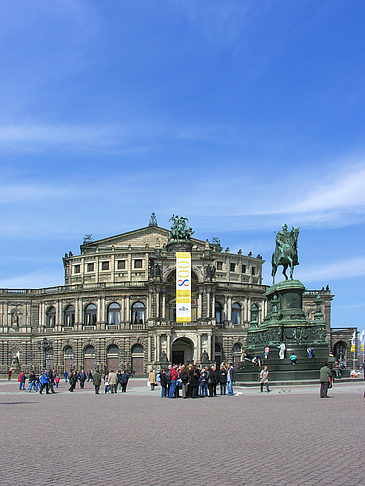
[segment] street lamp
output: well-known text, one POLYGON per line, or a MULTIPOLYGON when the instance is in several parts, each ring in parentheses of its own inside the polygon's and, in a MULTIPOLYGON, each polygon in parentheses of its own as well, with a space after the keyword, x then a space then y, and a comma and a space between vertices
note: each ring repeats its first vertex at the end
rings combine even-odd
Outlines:
POLYGON ((45 336, 42 341, 38 341, 37 343, 39 351, 40 350, 42 349, 43 353, 43 369, 47 369, 47 354, 51 354, 53 353, 53 349, 52 342, 47 340, 47 339, 45 336))

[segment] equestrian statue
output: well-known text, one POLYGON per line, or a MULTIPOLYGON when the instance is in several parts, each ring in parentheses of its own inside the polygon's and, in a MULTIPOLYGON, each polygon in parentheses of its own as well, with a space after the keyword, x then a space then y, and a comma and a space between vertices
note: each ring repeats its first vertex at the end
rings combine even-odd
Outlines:
POLYGON ((281 230, 276 235, 276 245, 275 250, 272 256, 272 270, 273 284, 275 284, 275 276, 279 265, 283 266, 283 274, 286 280, 288 280, 286 273, 287 268, 290 267, 290 279, 293 279, 293 272, 295 266, 299 265, 297 247, 297 243, 299 232, 299 227, 293 227, 289 233, 288 227, 285 223, 281 230))

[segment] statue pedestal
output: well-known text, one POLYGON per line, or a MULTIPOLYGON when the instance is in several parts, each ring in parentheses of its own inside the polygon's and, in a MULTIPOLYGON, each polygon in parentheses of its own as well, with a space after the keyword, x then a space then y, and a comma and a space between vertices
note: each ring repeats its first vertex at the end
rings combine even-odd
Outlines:
POLYGON ((176 240, 166 244, 166 250, 169 252, 190 252, 192 251, 193 243, 190 241, 180 240, 176 240))
MULTIPOLYGON (((303 310, 303 294, 306 287, 298 280, 286 280, 270 287, 266 293, 268 301, 268 315, 260 326, 255 325, 249 328, 248 333, 246 352, 252 356, 259 355, 263 363, 269 365, 270 379, 280 380, 315 379, 319 378, 319 370, 324 360, 328 360, 329 348, 326 338, 326 326, 320 309, 321 301, 317 300, 317 310, 314 321, 309 321, 303 310), (279 359, 279 347, 281 341, 286 344, 286 357, 283 361, 279 359), (297 357, 297 363, 294 367, 288 358, 294 353, 297 357), (270 348, 268 360, 264 360, 264 350, 266 346, 270 348), (314 358, 309 358, 307 350, 310 346, 314 351, 314 358)), ((260 368, 254 366, 246 360, 242 365, 240 372, 240 381, 257 381, 260 368)))

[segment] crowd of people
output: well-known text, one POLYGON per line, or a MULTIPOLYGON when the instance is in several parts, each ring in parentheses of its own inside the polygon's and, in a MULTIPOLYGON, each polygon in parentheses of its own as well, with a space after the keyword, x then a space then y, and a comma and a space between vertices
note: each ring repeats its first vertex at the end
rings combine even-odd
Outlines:
POLYGON ((219 395, 234 395, 233 386, 235 379, 235 371, 232 365, 223 363, 218 370, 213 366, 200 367, 194 364, 184 365, 170 365, 166 368, 162 368, 156 372, 152 368, 149 374, 149 378, 148 383, 152 390, 159 384, 161 388, 160 398, 184 398, 213 397, 217 395, 217 389, 219 386, 219 395))

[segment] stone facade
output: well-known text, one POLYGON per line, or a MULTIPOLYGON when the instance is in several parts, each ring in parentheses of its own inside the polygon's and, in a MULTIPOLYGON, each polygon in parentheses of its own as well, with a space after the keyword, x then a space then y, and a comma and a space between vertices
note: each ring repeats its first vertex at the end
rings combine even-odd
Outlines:
MULTIPOLYGON (((79 256, 69 253, 64 255, 65 286, 36 289, 0 289, 0 372, 5 373, 18 352, 21 367, 26 370, 43 367, 43 358, 60 372, 70 367, 92 369, 96 366, 103 368, 130 368, 142 376, 150 365, 156 365, 167 360, 176 362, 187 361, 201 362, 202 354, 218 364, 222 361, 239 361, 246 343, 252 305, 258 311, 258 324, 262 322, 267 313, 266 286, 262 285, 262 256, 243 255, 241 250, 235 254, 221 248, 217 242, 213 243, 192 238, 192 322, 177 324, 175 317, 175 254, 168 246, 168 230, 157 226, 149 226, 140 229, 97 241, 83 242, 79 256), (52 342, 53 352, 44 354, 41 342, 45 337, 52 342)), ((311 291, 305 294, 304 306, 310 316, 317 293, 321 292, 328 335, 330 336, 330 311, 333 295, 328 291, 311 291)))

